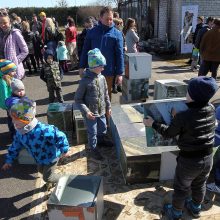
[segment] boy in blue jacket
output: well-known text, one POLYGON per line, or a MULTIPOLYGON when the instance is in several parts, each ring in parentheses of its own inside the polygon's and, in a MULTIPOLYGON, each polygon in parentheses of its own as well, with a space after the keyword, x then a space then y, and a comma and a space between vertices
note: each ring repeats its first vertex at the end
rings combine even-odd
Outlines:
POLYGON ((8 149, 8 152, 6 156, 6 163, 2 166, 2 170, 6 170, 10 168, 13 162, 17 157, 21 149, 25 147, 27 150, 35 160, 38 165, 39 170, 43 175, 43 180, 48 183, 56 183, 60 177, 60 175, 54 173, 58 161, 60 157, 64 157, 68 156, 69 145, 65 134, 57 129, 55 126, 51 125, 44 124, 40 122, 35 118, 36 110, 36 103, 29 99, 25 97, 19 100, 18 102, 11 106, 10 112, 15 128, 17 131, 12 144, 8 149))

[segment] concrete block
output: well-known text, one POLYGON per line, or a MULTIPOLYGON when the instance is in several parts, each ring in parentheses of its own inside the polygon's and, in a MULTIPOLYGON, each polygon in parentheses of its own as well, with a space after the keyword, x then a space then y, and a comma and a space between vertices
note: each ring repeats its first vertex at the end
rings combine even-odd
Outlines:
POLYGON ((150 78, 151 76, 152 57, 153 56, 147 53, 128 53, 126 54, 125 55, 125 76, 130 79, 137 79, 150 78))
POLYGON ((67 176, 60 177, 58 184, 54 190, 51 194, 47 204, 47 208, 48 212, 49 220, 64 220, 72 219, 97 220, 101 220, 102 218, 104 206, 103 199, 103 178, 99 176, 84 176, 80 175, 76 176, 71 175, 67 176))
POLYGON ((164 80, 156 80, 154 86, 154 98, 155 100, 162 99, 168 99, 181 97, 185 97, 187 92, 187 84, 183 82, 173 79, 166 79, 164 80))

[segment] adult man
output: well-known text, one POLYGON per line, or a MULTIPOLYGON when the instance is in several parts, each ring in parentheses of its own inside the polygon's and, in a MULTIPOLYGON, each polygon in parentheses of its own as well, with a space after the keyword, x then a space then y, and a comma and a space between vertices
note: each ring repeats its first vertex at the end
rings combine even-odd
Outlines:
POLYGON ((205 24, 204 23, 202 27, 199 31, 196 37, 195 41, 194 46, 199 49, 200 47, 200 45, 202 38, 206 32, 210 30, 213 26, 214 18, 212 17, 208 17, 205 24))
POLYGON ((87 33, 82 52, 80 62, 80 68, 79 72, 82 77, 84 68, 86 68, 88 60, 87 55, 88 51, 95 48, 98 48, 104 56, 106 58, 107 64, 103 72, 102 73, 105 77, 107 82, 108 88, 108 93, 111 100, 111 90, 113 82, 113 79, 115 75, 119 78, 122 74, 124 70, 123 45, 123 40, 122 33, 118 30, 116 28, 113 22, 113 13, 112 9, 108 7, 104 7, 100 12, 100 19, 99 24, 90 30, 87 33))
POLYGON ((42 30, 42 24, 39 20, 38 22, 37 15, 35 14, 33 14, 32 19, 31 28, 31 32, 32 30, 35 34, 37 31, 41 34, 42 30))
POLYGON ((199 75, 204 75, 205 77, 209 71, 212 73, 212 77, 215 78, 217 77, 217 70, 220 63, 220 40, 219 42, 220 36, 220 19, 218 18, 214 20, 214 26, 210 31, 206 32, 206 33, 202 39, 200 46, 200 53, 203 61, 202 62, 201 67, 200 65, 199 75))

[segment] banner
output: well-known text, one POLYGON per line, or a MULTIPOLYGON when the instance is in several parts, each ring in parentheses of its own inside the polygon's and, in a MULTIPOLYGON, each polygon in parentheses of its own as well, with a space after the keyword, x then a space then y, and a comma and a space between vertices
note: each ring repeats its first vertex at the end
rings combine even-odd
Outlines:
POLYGON ((196 24, 197 26, 198 9, 198 5, 190 5, 186 6, 182 6, 182 14, 181 39, 181 52, 182 54, 186 53, 190 53, 192 52, 193 44, 192 45, 193 38, 193 34, 191 34, 195 32, 196 24))

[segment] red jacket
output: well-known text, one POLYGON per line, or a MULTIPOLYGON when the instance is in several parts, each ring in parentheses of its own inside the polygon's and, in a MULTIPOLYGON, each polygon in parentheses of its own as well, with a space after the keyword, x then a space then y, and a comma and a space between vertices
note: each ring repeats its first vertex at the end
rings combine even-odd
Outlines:
POLYGON ((76 42, 77 32, 77 30, 75 26, 70 26, 72 27, 68 27, 65 31, 66 41, 68 43, 72 42, 76 42))

